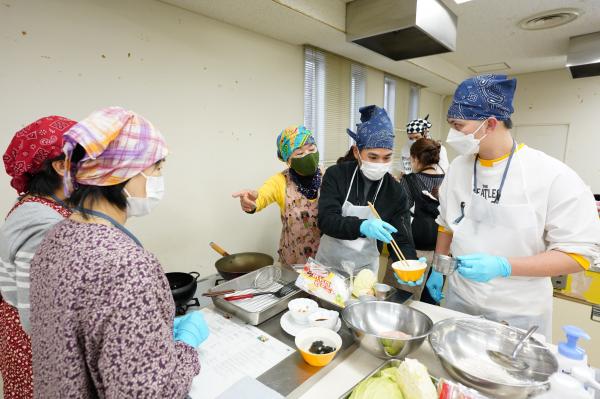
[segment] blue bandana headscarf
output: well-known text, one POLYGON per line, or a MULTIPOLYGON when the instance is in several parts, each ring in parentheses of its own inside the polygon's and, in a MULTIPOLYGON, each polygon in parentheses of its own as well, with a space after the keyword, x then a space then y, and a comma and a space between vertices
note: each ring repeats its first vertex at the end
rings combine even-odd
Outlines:
POLYGON ((311 131, 302 125, 294 125, 286 128, 279 134, 276 141, 278 157, 285 162, 287 161, 295 150, 307 144, 315 144, 315 141, 311 131))
POLYGON ((347 128, 347 132, 351 138, 355 141, 359 150, 373 148, 380 148, 393 149, 394 140, 393 125, 385 110, 375 105, 369 105, 359 109, 361 116, 361 123, 357 125, 356 133, 347 128))
POLYGON ((489 74, 487 75, 480 75, 467 79, 461 83, 455 91, 452 103, 448 111, 447 117, 450 118, 468 120, 484 120, 488 118, 493 117, 501 121, 508 120, 514 111, 512 103, 516 87, 516 79, 508 79, 506 75, 497 75, 489 74))

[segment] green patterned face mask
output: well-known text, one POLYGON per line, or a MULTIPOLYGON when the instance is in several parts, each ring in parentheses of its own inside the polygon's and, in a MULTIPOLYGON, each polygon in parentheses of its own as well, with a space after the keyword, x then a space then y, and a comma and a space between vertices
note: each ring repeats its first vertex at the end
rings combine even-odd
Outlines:
POLYGON ((319 155, 318 151, 313 153, 310 153, 300 158, 291 158, 291 168, 295 170, 299 174, 303 176, 311 176, 315 174, 317 170, 319 161, 319 155))

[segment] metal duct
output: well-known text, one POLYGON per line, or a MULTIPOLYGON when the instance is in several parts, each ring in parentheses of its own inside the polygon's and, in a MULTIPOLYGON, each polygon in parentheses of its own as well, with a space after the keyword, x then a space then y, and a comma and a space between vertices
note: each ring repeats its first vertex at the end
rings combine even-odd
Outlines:
POLYGON ((456 50, 457 22, 457 16, 438 0, 355 0, 346 4, 346 39, 394 60, 401 60, 449 52, 456 50))

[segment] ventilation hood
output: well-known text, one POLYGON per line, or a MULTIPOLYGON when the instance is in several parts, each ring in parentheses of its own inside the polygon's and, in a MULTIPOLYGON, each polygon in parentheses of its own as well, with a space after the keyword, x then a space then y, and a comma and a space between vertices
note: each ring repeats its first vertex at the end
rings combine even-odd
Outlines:
POLYGON ((567 63, 566 65, 569 69, 573 78, 580 78, 596 76, 600 76, 600 32, 591 33, 579 36, 571 37, 569 41, 569 47, 567 55, 567 63))
POLYGON ((448 52, 456 50, 457 24, 457 16, 451 11, 439 0, 355 0, 346 4, 346 39, 394 60, 403 60, 448 52))

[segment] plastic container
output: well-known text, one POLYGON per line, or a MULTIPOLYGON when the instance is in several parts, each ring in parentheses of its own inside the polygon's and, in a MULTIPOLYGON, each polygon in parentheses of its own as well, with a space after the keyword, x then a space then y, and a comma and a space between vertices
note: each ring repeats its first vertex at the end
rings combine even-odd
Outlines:
POLYGON ((593 399, 593 395, 587 391, 585 389, 581 383, 572 377, 563 373, 557 372, 549 377, 550 389, 546 392, 534 398, 539 399, 593 399))
POLYGON ((585 350, 577 345, 578 339, 583 338, 589 340, 590 336, 578 326, 567 325, 562 327, 566 335, 566 341, 559 343, 557 353, 555 353, 558 362, 559 372, 570 374, 573 366, 588 367, 588 359, 585 350))

